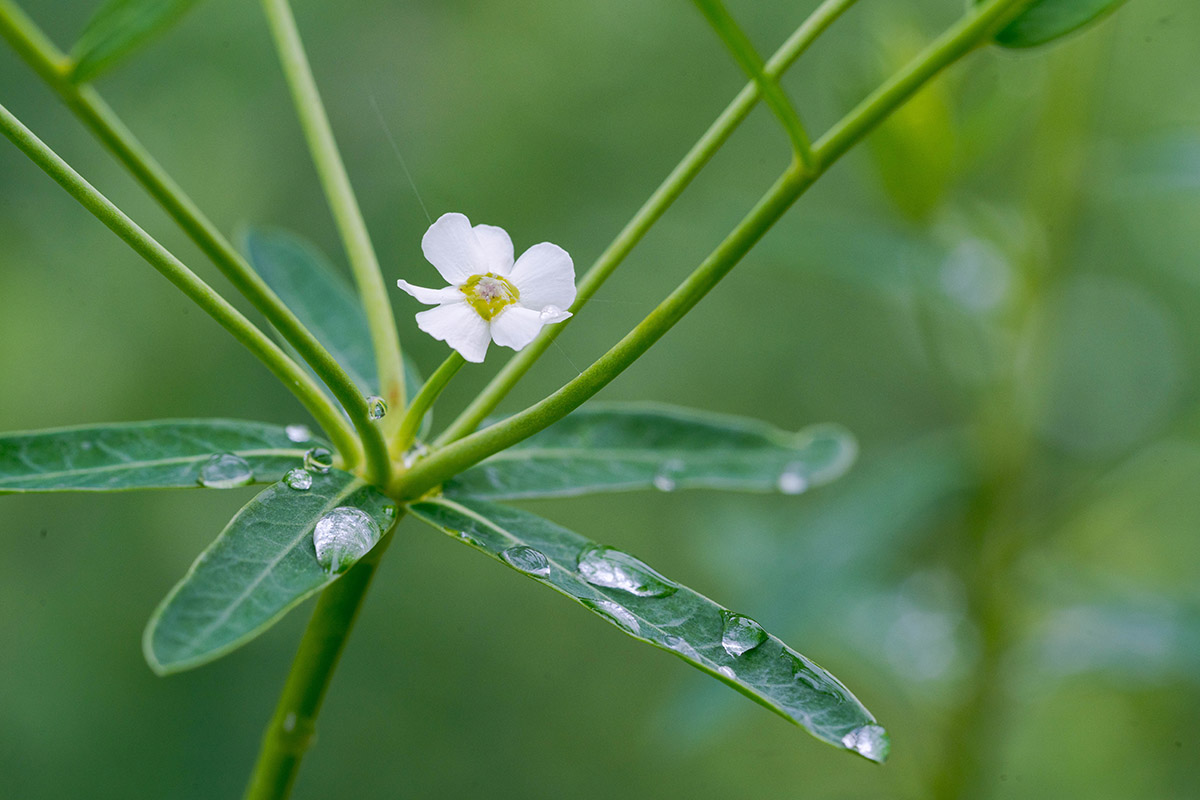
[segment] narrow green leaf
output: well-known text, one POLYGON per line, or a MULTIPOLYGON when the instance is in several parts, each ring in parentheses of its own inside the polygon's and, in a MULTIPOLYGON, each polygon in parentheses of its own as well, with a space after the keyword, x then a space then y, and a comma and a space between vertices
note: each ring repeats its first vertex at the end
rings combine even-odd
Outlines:
POLYGON ((324 474, 313 474, 311 488, 297 491, 280 482, 264 490, 240 511, 218 537, 201 555, 153 613, 142 640, 146 659, 157 674, 167 674, 194 667, 220 657, 263 632, 297 604, 335 580, 342 571, 327 570, 318 562, 313 532, 323 518, 351 520, 341 531, 361 540, 365 546, 356 556, 363 555, 395 521, 396 506, 377 490, 348 473, 332 470, 324 474))
MULTIPOLYGON (((262 278, 339 363, 365 396, 380 394, 377 365, 365 311, 352 287, 335 269, 320 250, 302 238, 281 229, 251 228, 241 235, 241 244, 247 258, 262 278)), ((406 357, 404 362, 407 397, 412 398, 424 382, 416 366, 406 357)), ((422 436, 428 429, 433 417, 428 413, 422 423, 422 436)))
POLYGON ((888 756, 888 735, 857 699, 833 676, 762 629, 755 621, 727 610, 694 591, 670 581, 630 555, 599 546, 581 536, 527 512, 478 501, 440 498, 412 503, 410 510, 424 521, 580 603, 631 636, 668 651, 827 742, 881 762, 888 756))
POLYGON ((597 404, 580 409, 551 427, 463 472, 445 485, 446 496, 499 499, 566 496, 609 491, 698 488, 795 494, 836 479, 846 472, 857 454, 854 439, 847 431, 835 425, 817 425, 792 434, 756 420, 655 404, 597 404))
MULTIPOLYGON (((1036 0, 995 36, 995 41, 1001 46, 1017 49, 1042 45, 1074 31, 1116 10, 1126 0, 1036 0)), ((983 0, 975 0, 978 5, 983 0)))
POLYGON ((71 53, 73 64, 71 79, 75 82, 87 82, 114 65, 129 53, 169 27, 196 4, 197 0, 108 0, 89 21, 71 53))
POLYGON ((304 426, 279 426, 247 421, 214 419, 210 420, 170 420, 77 427, 0 435, 0 494, 63 491, 114 491, 157 488, 220 488, 278 481, 289 469, 300 466, 305 451, 320 444, 304 426))

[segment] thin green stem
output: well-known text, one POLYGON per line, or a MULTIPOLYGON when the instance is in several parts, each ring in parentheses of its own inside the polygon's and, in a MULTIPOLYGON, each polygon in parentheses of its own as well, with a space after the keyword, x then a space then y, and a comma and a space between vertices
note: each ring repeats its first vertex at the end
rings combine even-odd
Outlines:
POLYGON ((300 644, 275 711, 266 729, 258 757, 244 796, 246 800, 278 800, 289 795, 301 761, 314 737, 316 720, 333 674, 380 560, 394 536, 390 531, 363 559, 321 593, 300 644))
POLYGON ((416 498, 467 467, 530 436, 565 416, 601 389, 638 358, 706 294, 725 275, 791 205, 836 160, 933 77, 982 42, 1009 13, 1033 0, 992 0, 971 10, 841 121, 814 148, 815 168, 809 172, 793 165, 713 253, 638 326, 576 378, 545 399, 508 419, 438 449, 397 481, 397 492, 405 498, 416 498))
POLYGON ((336 407, 312 377, 290 358, 267 336, 230 304, 86 181, 4 107, 0 104, 0 132, 14 144, 83 206, 228 331, 268 367, 300 401, 329 434, 341 452, 357 452, 354 434, 336 407))
POLYGON ((757 84, 761 95, 786 132, 792 145, 795 158, 805 167, 810 166, 812 161, 811 143, 798 113, 787 97, 776 77, 768 76, 764 70, 764 63, 749 38, 720 0, 693 0, 747 76, 757 84))
MULTIPOLYGON (((759 85, 753 82, 745 86, 636 213, 580 280, 576 300, 571 309, 576 315, 598 290, 749 115, 762 95, 759 85)), ((560 323, 546 326, 536 339, 507 363, 485 388, 435 441, 435 446, 445 445, 471 433, 492 412, 551 345, 555 339, 576 317, 560 323)), ((763 72, 773 79, 778 78, 811 46, 813 42, 858 0, 825 0, 788 39, 767 62, 763 72)))
MULTIPOLYGON (((348 413, 367 452, 368 470, 382 482, 387 480, 387 452, 381 430, 370 420, 365 397, 340 365, 243 258, 219 230, 172 179, 92 88, 78 85, 68 79, 69 60, 11 0, 0 0, 0 34, 146 189, 208 257, 239 292, 271 322, 321 378, 348 413)), ((353 468, 362 456, 357 445, 353 450, 341 453, 347 468, 353 468)))
MULTIPOLYGON (((319 93, 293 16, 287 0, 263 0, 263 5, 277 48, 284 73, 321 183, 341 236, 366 314, 375 352, 383 397, 390 408, 403 409, 406 404, 403 361, 393 311, 366 225, 352 188, 319 93)), ((390 419, 385 421, 385 428, 390 433, 394 424, 390 419)))
POLYGON ((426 381, 410 405, 406 412, 394 441, 402 452, 406 450, 413 442, 422 420, 427 412, 450 380, 464 364, 466 360, 455 350, 435 371, 426 381))

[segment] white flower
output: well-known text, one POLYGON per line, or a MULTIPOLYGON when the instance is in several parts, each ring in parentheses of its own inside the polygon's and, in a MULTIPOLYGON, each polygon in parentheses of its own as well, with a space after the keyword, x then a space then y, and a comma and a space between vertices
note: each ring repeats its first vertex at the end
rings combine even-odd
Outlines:
POLYGON ((472 226, 466 215, 448 212, 432 224, 422 239, 423 254, 451 286, 441 289, 427 289, 400 280, 397 285, 420 302, 438 306, 415 315, 419 328, 435 338, 446 342, 468 361, 482 363, 491 341, 518 351, 530 343, 545 325, 560 322, 572 316, 568 310, 576 296, 573 262, 568 254, 556 245, 546 242, 534 245, 515 261, 512 240, 502 228, 483 224, 472 226))

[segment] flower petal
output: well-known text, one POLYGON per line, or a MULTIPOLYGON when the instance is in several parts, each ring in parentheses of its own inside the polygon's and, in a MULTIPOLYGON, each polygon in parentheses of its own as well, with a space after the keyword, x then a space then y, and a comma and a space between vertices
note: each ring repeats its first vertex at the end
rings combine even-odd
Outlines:
POLYGON ((491 321, 491 338, 499 345, 512 348, 519 351, 529 344, 539 333, 544 324, 540 312, 517 305, 511 305, 491 321))
POLYGON ((456 302, 463 300, 463 293, 457 286, 451 286, 440 289, 433 289, 415 286, 403 280, 398 280, 397 286, 423 304, 439 304, 456 302))
POLYGON ((467 217, 460 213, 447 213, 438 218, 428 229, 422 239, 422 250, 426 258, 438 271, 447 282, 454 285, 461 284, 472 275, 486 272, 490 262, 486 251, 480 243, 467 217))
POLYGON ((511 239, 505 230, 499 227, 485 224, 477 224, 473 228, 476 238, 486 255, 489 266, 486 271, 505 277, 509 276, 514 263, 514 249, 511 239))
POLYGON ((550 305, 563 309, 569 308, 575 300, 576 293, 573 263, 569 255, 559 246, 545 242, 530 247, 516 262, 509 277, 520 293, 519 301, 522 306, 539 311, 550 305))
POLYGON ((463 356, 466 360, 480 364, 484 359, 491 339, 488 324, 465 301, 446 304, 418 313, 415 317, 419 328, 436 339, 444 341, 463 356))

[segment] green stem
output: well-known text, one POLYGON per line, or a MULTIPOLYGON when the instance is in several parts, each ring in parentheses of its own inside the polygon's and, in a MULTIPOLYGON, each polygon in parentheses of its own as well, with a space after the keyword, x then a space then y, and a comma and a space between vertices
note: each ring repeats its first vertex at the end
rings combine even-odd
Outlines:
MULTIPOLYGON (((69 60, 11 0, 0 0, 0 34, 146 189, 244 297, 278 329, 281 334, 310 365, 347 411, 366 449, 369 470, 381 483, 387 480, 387 452, 381 430, 370 420, 365 397, 342 367, 278 297, 180 187, 172 179, 92 88, 75 84, 68 78, 69 60)), ((346 468, 353 468, 361 457, 359 446, 342 454, 346 468)))
POLYGON ((301 761, 314 736, 316 719, 333 674, 380 560, 394 536, 389 532, 362 560, 322 592, 302 639, 274 713, 265 732, 258 757, 244 796, 246 800, 277 800, 289 795, 301 761))
POLYGON ((720 0, 692 0, 709 22, 741 68, 758 87, 768 106, 780 122, 791 142, 796 159, 807 168, 812 162, 811 143, 799 115, 787 97, 777 79, 766 74, 762 60, 748 37, 720 0))
MULTIPOLYGON (((580 280, 576 300, 571 309, 575 315, 592 297, 747 117, 761 97, 760 84, 753 82, 745 86, 642 206, 580 280)), ((547 326, 538 337, 509 361, 484 389, 435 441, 435 446, 442 446, 470 434, 493 411, 575 317, 561 323, 547 326)), ((825 0, 788 39, 768 61, 762 72, 773 80, 783 74, 811 45, 820 35, 858 0, 825 0)))
MULTIPOLYGON (((402 409, 406 405, 403 360, 393 312, 374 249, 340 154, 287 0, 263 0, 263 5, 279 54, 280 60, 316 169, 341 236, 366 314, 375 352, 382 394, 389 408, 402 409)), ((398 413, 384 423, 390 434, 393 419, 399 419, 398 413)))
POLYGON ((187 296, 203 309, 266 365, 300 401, 329 434, 341 452, 355 452, 357 445, 352 431, 337 408, 312 377, 282 351, 277 345, 230 304, 86 181, 0 104, 0 132, 81 204, 187 296))
POLYGON ((425 414, 451 379, 464 364, 465 360, 456 350, 439 366, 422 387, 407 410, 394 440, 400 450, 404 451, 412 444, 425 414))
POLYGON ((805 170, 794 164, 710 256, 638 326, 576 378, 545 399, 495 425, 448 444, 414 466, 412 470, 398 479, 397 492, 403 497, 416 498, 467 467, 530 436, 567 415, 600 390, 637 359, 702 298, 725 275, 791 205, 812 184, 850 148, 933 77, 982 42, 1012 10, 1033 0, 992 0, 971 10, 857 107, 814 146, 814 170, 805 170))

